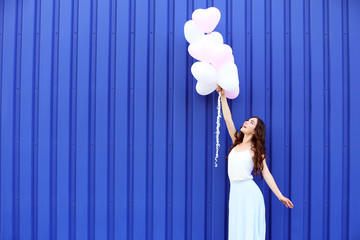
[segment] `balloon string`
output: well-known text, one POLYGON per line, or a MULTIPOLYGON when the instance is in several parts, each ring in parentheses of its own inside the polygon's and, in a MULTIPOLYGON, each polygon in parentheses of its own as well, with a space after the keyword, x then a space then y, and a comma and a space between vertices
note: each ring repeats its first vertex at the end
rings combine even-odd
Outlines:
POLYGON ((216 131, 216 150, 215 163, 215 167, 219 166, 217 164, 217 162, 218 154, 220 145, 219 141, 220 127, 221 109, 221 96, 219 92, 218 101, 217 110, 218 110, 217 114, 216 131))

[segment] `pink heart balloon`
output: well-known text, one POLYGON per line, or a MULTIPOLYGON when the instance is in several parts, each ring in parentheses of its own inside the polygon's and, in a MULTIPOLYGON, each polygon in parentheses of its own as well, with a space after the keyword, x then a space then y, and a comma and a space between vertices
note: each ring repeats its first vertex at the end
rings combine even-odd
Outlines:
POLYGON ((224 44, 219 47, 213 49, 213 53, 211 57, 211 63, 215 68, 218 72, 219 71, 223 64, 230 61, 233 63, 234 63, 234 58, 232 52, 232 48, 228 45, 224 44))
POLYGON ((215 7, 211 7, 207 9, 198 9, 194 11, 192 15, 192 19, 193 19, 195 24, 202 29, 205 33, 209 33, 213 31, 219 22, 220 20, 221 15, 220 11, 216 8, 215 7))
POLYGON ((225 96, 230 99, 235 99, 239 94, 239 87, 237 87, 237 89, 233 91, 226 91, 225 89, 225 96))
POLYGON ((200 61, 207 62, 205 63, 210 63, 212 58, 213 52, 221 45, 218 43, 213 39, 207 35, 205 35, 198 41, 194 42, 189 45, 188 50, 189 54, 194 58, 200 61))
POLYGON ((210 63, 211 56, 208 50, 207 51, 207 46, 203 44, 199 41, 193 43, 191 43, 188 48, 188 51, 191 56, 196 59, 203 62, 210 63))

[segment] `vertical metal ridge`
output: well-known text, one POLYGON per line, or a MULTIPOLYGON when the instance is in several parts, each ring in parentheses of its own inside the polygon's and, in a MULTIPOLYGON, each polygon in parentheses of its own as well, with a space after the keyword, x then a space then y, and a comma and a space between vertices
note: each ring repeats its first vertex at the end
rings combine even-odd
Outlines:
MULTIPOLYGON (((4 1, 0 1, 0 112, 3 107, 2 97, 3 83, 3 57, 3 28, 4 20, 4 1)), ((0 201, 0 232, 0 236, 2 236, 2 215, 1 211, 2 207, 1 205, 2 201, 0 201)), ((2 199, 2 193, 1 188, 2 184, 1 177, 0 180, 0 200, 2 199)), ((1 125, 2 127, 2 119, 0 116, 0 136, 1 136, 2 132, 1 125)), ((1 167, 2 163, 3 160, 0 153, 0 165, 1 167)), ((0 151, 1 151, 2 142, 2 138, 0 137, 0 151)))
POLYGON ((149 33, 148 54, 148 74, 149 78, 148 85, 148 95, 147 117, 148 115, 147 127, 148 131, 147 136, 148 147, 147 156, 147 181, 146 194, 147 198, 146 215, 146 239, 153 240, 153 208, 154 176, 154 154, 153 150, 154 140, 154 83, 154 67, 155 45, 155 31, 155 0, 149 0, 149 22, 148 20, 150 35, 149 33))
POLYGON ((109 119, 108 117, 109 125, 108 131, 110 146, 109 146, 108 181, 108 186, 109 190, 108 197, 108 233, 109 239, 114 239, 114 203, 115 181, 115 134, 115 99, 116 85, 115 87, 116 79, 116 23, 117 1, 113 0, 111 2, 111 8, 110 16, 111 14, 110 31, 110 70, 109 68, 110 76, 110 83, 109 106, 110 104, 109 113, 109 119))
POLYGON ((36 0, 35 13, 35 36, 36 36, 34 44, 34 81, 33 106, 34 106, 32 119, 33 125, 33 132, 32 130, 33 138, 33 143, 34 145, 32 159, 32 189, 33 187, 32 196, 33 201, 32 214, 32 239, 38 239, 38 197, 39 199, 38 190, 38 166, 39 156, 38 152, 39 126, 39 80, 40 72, 39 74, 40 64, 40 36, 41 6, 41 0, 36 0))
POLYGON ((168 142, 166 157, 167 160, 166 165, 167 172, 166 173, 166 192, 166 234, 167 239, 172 239, 173 223, 172 219, 173 213, 173 113, 173 105, 174 101, 173 86, 174 76, 173 78, 174 70, 174 36, 173 32, 174 30, 174 0, 168 0, 168 31, 169 35, 168 40, 167 65, 168 69, 167 76, 168 81, 167 88, 168 89, 167 94, 167 144, 168 142))
POLYGON ((18 240, 20 236, 20 225, 19 227, 20 219, 20 208, 19 204, 20 200, 20 124, 21 84, 21 72, 22 34, 22 15, 23 1, 21 0, 16 2, 16 35, 15 64, 15 70, 14 93, 15 99, 14 107, 15 105, 14 117, 15 123, 14 130, 14 153, 13 172, 14 170, 13 181, 14 204, 13 208, 14 212, 13 224, 14 228, 13 230, 14 234, 13 237, 18 240))
MULTIPOLYGON (((212 133, 213 119, 213 115, 214 103, 213 105, 214 96, 213 94, 205 96, 206 100, 206 107, 205 114, 206 118, 205 125, 206 132, 205 133, 205 137, 206 141, 205 146, 205 164, 204 162, 205 168, 205 172, 204 176, 205 180, 205 186, 204 197, 205 201, 204 208, 204 230, 203 228, 204 235, 204 239, 211 239, 212 227, 211 215, 212 211, 212 185, 207 183, 212 183, 212 168, 213 164, 212 159, 212 133)), ((213 0, 206 0, 206 7, 208 8, 214 6, 213 0)), ((226 21, 228 21, 228 12, 225 13, 227 17, 226 21)), ((215 96, 217 97, 217 93, 215 96)))
MULTIPOLYGON (((213 126, 214 107, 216 107, 218 94, 212 94, 206 96, 206 125, 205 130, 206 128, 205 137, 206 141, 205 150, 205 189, 204 194, 205 192, 204 200, 205 198, 204 211, 205 214, 204 219, 204 239, 208 239, 212 238, 212 185, 208 183, 214 182, 212 181, 213 157, 212 159, 213 153, 213 147, 212 143, 213 137, 213 130, 212 132, 213 126)), ((207 0, 207 8, 214 7, 214 0, 207 0)), ((226 13, 227 19, 226 18, 227 25, 226 23, 227 28, 228 28, 229 16, 229 12, 226 7, 226 13)), ((226 0, 226 6, 228 6, 228 0, 226 0)), ((228 29, 226 30, 226 34, 228 34, 228 29)))
POLYGON ((214 94, 209 95, 205 96, 206 98, 206 125, 205 130, 206 128, 205 137, 206 141, 205 150, 205 164, 204 162, 205 168, 205 183, 204 200, 205 198, 204 211, 204 239, 208 239, 211 238, 212 228, 211 214, 212 202, 212 185, 208 183, 212 183, 212 168, 213 164, 212 157, 212 136, 213 116, 214 116, 213 111, 215 105, 213 104, 214 94))
POLYGON ((151 133, 150 126, 151 126, 149 122, 150 116, 150 109, 151 107, 149 102, 151 98, 150 94, 153 93, 149 87, 151 83, 150 83, 153 79, 150 75, 151 68, 150 63, 151 56, 150 43, 152 35, 150 32, 152 31, 151 27, 152 11, 152 7, 151 0, 147 0, 147 20, 146 33, 147 39, 146 37, 147 42, 146 49, 146 60, 147 64, 146 69, 146 74, 147 78, 146 85, 146 108, 145 106, 146 111, 145 115, 146 119, 145 133, 145 149, 146 163, 145 172, 146 170, 145 177, 146 182, 145 185, 145 231, 144 235, 145 239, 152 239, 152 235, 149 234, 150 230, 148 225, 151 220, 149 213, 152 206, 150 203, 152 204, 153 201, 150 202, 149 195, 151 195, 150 191, 151 185, 150 181, 151 181, 150 177, 152 174, 149 168, 154 165, 148 161, 152 160, 150 155, 151 151, 150 146, 150 131, 151 133))
POLYGON ((117 15, 116 17, 117 9, 117 3, 115 0, 111 0, 110 16, 110 50, 110 67, 109 71, 110 75, 109 96, 109 119, 108 117, 109 125, 108 129, 109 143, 108 176, 108 210, 108 223, 107 227, 108 235, 108 239, 114 239, 115 234, 114 233, 115 213, 114 215, 115 207, 115 156, 115 109, 116 101, 115 103, 116 81, 116 32, 117 15))
POLYGON ((50 198, 50 235, 52 239, 57 239, 57 145, 58 115, 58 78, 59 44, 59 8, 60 0, 55 0, 52 11, 53 11, 53 36, 52 49, 53 53, 52 58, 52 68, 51 91, 52 94, 50 108, 51 106, 51 114, 50 121, 51 127, 50 132, 51 136, 50 157, 50 198))
MULTIPOLYGON (((229 220, 228 214, 229 210, 229 194, 226 194, 226 201, 224 201, 225 206, 224 207, 225 211, 224 212, 224 220, 225 218, 224 225, 224 229, 228 230, 229 220)), ((232 46, 233 42, 232 41, 232 33, 229 37, 229 29, 228 25, 229 17, 225 20, 227 20, 226 25, 226 34, 225 38, 227 43, 232 46)), ((225 176, 224 187, 226 193, 229 193, 230 189, 230 184, 228 180, 227 176, 225 176)), ((228 150, 232 145, 233 144, 231 139, 227 138, 225 138, 226 140, 225 141, 224 148, 228 150)), ((231 3, 231 9, 229 6, 229 0, 227 0, 226 3, 226 13, 228 17, 230 11, 232 14, 232 0, 231 3)), ((233 101, 228 101, 228 105, 230 110, 234 109, 233 108, 233 101)), ((227 175, 227 165, 226 161, 224 161, 225 165, 225 171, 226 171, 225 175, 227 175)), ((228 237, 228 231, 224 231, 226 232, 225 236, 227 240, 228 237)), ((240 86, 240 82, 239 85, 239 96, 241 91, 240 86)), ((247 97, 246 93, 249 91, 245 91, 245 98, 247 97)), ((245 81, 245 87, 247 90, 246 83, 246 78, 245 81)), ((231 26, 231 34, 232 32, 232 24, 231 26)), ((227 154, 226 150, 225 149, 225 154, 227 154)), ((232 23, 232 17, 231 19, 231 25, 232 23)), ((246 29, 243 30, 246 31, 246 29)), ((246 111, 247 107, 245 110, 246 111)))
MULTIPOLYGON (((193 130, 193 84, 194 86, 192 75, 190 71, 187 71, 186 80, 186 107, 187 105, 186 111, 187 115, 186 124, 186 166, 185 187, 186 191, 185 195, 186 203, 185 207, 186 211, 185 216, 186 221, 185 228, 185 239, 192 239, 192 184, 193 180, 192 173, 193 168, 192 163, 193 157, 192 153, 193 149, 193 140, 192 136, 193 130)), ((194 0, 187 0, 187 19, 191 18, 191 13, 193 12, 194 4, 194 0)), ((187 54, 186 63, 187 69, 190 69, 193 61, 191 56, 187 54)))
MULTIPOLYGON (((271 8, 272 0, 266 0, 265 4, 265 15, 266 13, 265 19, 266 23, 265 24, 265 36, 266 34, 265 43, 265 79, 266 83, 265 100, 265 121, 267 125, 266 139, 267 145, 267 151, 271 157, 272 144, 270 134, 271 136, 271 130, 272 108, 272 49, 272 38, 271 40, 272 32, 272 12, 271 8)), ((267 230, 267 235, 271 236, 272 223, 270 218, 271 214, 271 193, 267 187, 264 192, 266 193, 265 197, 267 204, 266 203, 267 210, 270 214, 266 214, 267 230)), ((269 169, 271 172, 272 166, 272 161, 269 161, 269 169)))
POLYGON ((246 54, 245 52, 246 58, 246 77, 245 86, 246 90, 245 97, 246 104, 245 117, 246 119, 251 116, 252 116, 252 59, 252 7, 252 1, 250 0, 246 0, 246 30, 247 34, 246 43, 246 54))
POLYGON ((343 74, 342 78, 343 84, 343 155, 342 184, 342 220, 341 233, 342 239, 349 239, 349 175, 350 164, 349 153, 349 91, 349 50, 348 27, 348 0, 344 0, 342 3, 342 19, 343 39, 342 43, 343 63, 343 74))
POLYGON ((95 159, 96 121, 96 69, 97 47, 96 31, 97 27, 97 0, 91 0, 91 15, 90 19, 91 23, 91 39, 90 43, 91 47, 90 54, 90 95, 89 93, 90 107, 89 115, 90 120, 89 133, 90 131, 89 146, 89 182, 88 186, 89 202, 88 209, 89 214, 88 225, 88 235, 90 239, 95 239, 95 159))
MULTIPOLYGON (((291 63, 291 35, 290 31, 291 27, 291 0, 285 0, 285 34, 285 96, 285 110, 284 108, 285 116, 285 144, 286 142, 285 151, 285 171, 284 175, 285 183, 285 192, 288 192, 288 194, 291 198, 291 173, 290 175, 291 167, 291 92, 292 88, 291 83, 291 70, 292 72, 291 63)), ((285 210, 285 224, 284 239, 291 239, 291 233, 289 230, 291 226, 291 218, 289 210, 285 210)))
POLYGON ((79 2, 80 1, 76 0, 72 2, 72 13, 71 20, 72 24, 71 31, 72 36, 71 47, 71 76, 70 85, 71 89, 70 100, 70 154, 69 158, 70 162, 70 176, 69 189, 70 193, 69 195, 70 199, 69 220, 69 239, 76 239, 76 206, 77 202, 76 195, 76 160, 77 162, 76 153, 77 147, 76 143, 77 135, 76 137, 77 124, 76 126, 77 118, 77 90, 78 56, 77 54, 78 50, 78 32, 79 2))
MULTIPOLYGON (((217 104, 217 100, 218 94, 206 96, 206 132, 205 136, 206 142, 205 151, 206 149, 205 156, 205 195, 204 200, 205 198, 204 214, 205 212, 204 221, 204 239, 208 239, 213 238, 213 218, 212 213, 213 203, 212 184, 208 184, 213 182, 213 143, 212 145, 213 139, 213 129, 214 123, 213 119, 214 113, 214 108, 216 109, 217 104)), ((226 16, 227 16, 226 20, 227 24, 229 20, 228 0, 226 0, 226 16)), ((207 8, 214 6, 214 0, 207 0, 207 8)), ((225 25, 227 26, 226 33, 226 40, 228 37, 228 24, 225 25)))
POLYGON ((329 94, 330 74, 329 37, 329 0, 324 0, 323 12, 324 20, 323 18, 324 26, 324 88, 325 86, 324 93, 324 105, 325 103, 324 109, 324 144, 325 142, 324 151, 324 192, 323 227, 323 238, 328 240, 329 236, 329 210, 330 212, 329 205, 329 190, 330 176, 329 171, 330 171, 329 167, 330 163, 329 150, 329 141, 330 133, 329 135, 330 128, 329 130, 330 118, 329 120, 330 114, 330 106, 329 108, 330 100, 329 94))
MULTIPOLYGON (((204 230, 203 228, 204 235, 204 239, 208 239, 211 238, 212 228, 211 214, 212 202, 212 185, 207 183, 212 183, 212 168, 213 164, 212 159, 212 133, 213 119, 213 112, 214 106, 213 102, 214 96, 213 94, 205 96, 206 100, 206 107, 205 114, 206 118, 205 127, 206 131, 205 132, 205 137, 206 141, 205 146, 205 164, 204 162, 205 168, 205 172, 204 176, 205 180, 205 185, 204 198, 205 202, 204 207, 204 230)), ((207 0, 207 8, 212 7, 213 5, 213 0, 207 0)), ((228 21, 228 11, 226 14, 228 21)))
POLYGON ((305 26, 304 42, 305 48, 304 61, 305 61, 304 65, 305 87, 304 97, 305 101, 304 108, 305 116, 304 114, 305 122, 304 120, 305 134, 305 166, 304 171, 305 175, 304 177, 305 181, 304 188, 304 204, 305 202, 304 211, 304 217, 303 221, 304 231, 304 235, 307 239, 311 239, 311 136, 311 131, 310 133, 311 125, 311 43, 310 38, 311 34, 310 23, 310 0, 304 0, 304 10, 303 14, 305 26))
POLYGON ((128 151, 129 155, 128 164, 128 182, 127 180, 128 188, 128 210, 127 214, 128 222, 127 220, 128 226, 127 239, 133 239, 134 217, 134 206, 133 202, 134 196, 134 111, 134 85, 135 63, 135 18, 136 20, 135 11, 135 0, 131 0, 130 9, 130 31, 131 31, 129 44, 130 44, 129 58, 130 62, 129 67, 129 87, 130 85, 129 94, 128 104, 129 120, 128 118, 129 125, 128 129, 129 147, 128 151))

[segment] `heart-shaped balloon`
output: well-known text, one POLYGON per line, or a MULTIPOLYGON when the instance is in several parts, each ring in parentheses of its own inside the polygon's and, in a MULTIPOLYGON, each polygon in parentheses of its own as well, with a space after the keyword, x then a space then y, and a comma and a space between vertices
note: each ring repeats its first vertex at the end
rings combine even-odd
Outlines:
POLYGON ((218 78, 217 73, 215 69, 211 64, 204 62, 196 62, 192 65, 191 70, 191 71, 194 77, 200 82, 207 84, 211 84, 216 83, 218 78))
POLYGON ((209 63, 211 62, 211 55, 206 44, 204 44, 200 41, 198 41, 191 43, 188 47, 188 51, 191 56, 197 60, 209 63))
POLYGON ((211 7, 207 9, 198 9, 193 12, 192 17, 196 25, 200 27, 205 33, 209 33, 213 31, 219 22, 220 20, 221 14, 219 10, 215 7, 211 7))
POLYGON ((236 90, 239 85, 238 72, 237 68, 235 64, 231 62, 226 62, 221 68, 218 73, 219 78, 218 81, 218 85, 224 89, 225 90, 230 92, 236 90))
POLYGON ((210 34, 203 35, 205 39, 209 39, 207 40, 212 41, 219 44, 223 44, 223 39, 222 35, 218 32, 214 32, 216 31, 209 33, 210 34))
POLYGON ((199 40, 194 42, 189 45, 188 50, 189 54, 194 58, 200 61, 210 63, 214 52, 221 44, 218 43, 219 39, 216 37, 212 36, 205 35, 199 40))
POLYGON ((200 40, 203 35, 204 37, 204 32, 195 24, 193 20, 190 20, 186 22, 184 26, 184 33, 186 40, 190 43, 200 40))
POLYGON ((200 82, 198 81, 196 85, 196 91, 201 95, 207 95, 211 93, 216 89, 218 85, 215 83, 210 84, 206 84, 202 82, 200 82))
POLYGON ((218 72, 219 71, 223 64, 230 61, 230 62, 234 63, 234 58, 232 53, 232 49, 230 46, 226 44, 222 44, 222 45, 216 48, 214 48, 212 54, 211 59, 211 63, 215 68, 218 72))
POLYGON ((230 99, 235 99, 239 94, 239 85, 236 90, 232 91, 226 91, 225 89, 225 96, 230 99))

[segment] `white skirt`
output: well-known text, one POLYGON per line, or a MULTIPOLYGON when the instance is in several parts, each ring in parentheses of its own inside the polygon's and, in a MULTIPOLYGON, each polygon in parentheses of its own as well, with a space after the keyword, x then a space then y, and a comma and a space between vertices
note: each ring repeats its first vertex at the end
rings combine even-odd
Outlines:
POLYGON ((260 189, 255 182, 251 179, 246 179, 246 180, 230 182, 229 207, 228 239, 229 240, 264 240, 266 231, 265 212, 265 207, 264 198, 262 193, 260 189))

